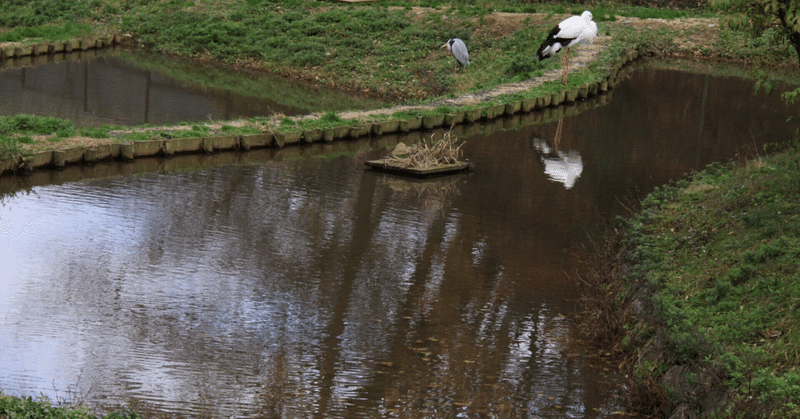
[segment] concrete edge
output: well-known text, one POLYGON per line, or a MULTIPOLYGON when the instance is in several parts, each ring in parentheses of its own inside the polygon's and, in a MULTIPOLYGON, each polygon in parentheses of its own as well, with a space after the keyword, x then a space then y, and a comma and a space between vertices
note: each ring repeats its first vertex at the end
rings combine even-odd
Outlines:
MULTIPOLYGON (((97 147, 50 151, 0 159, 0 175, 26 173, 39 168, 61 168, 68 164, 90 164, 94 162, 109 159, 128 161, 136 158, 193 153, 210 153, 229 150, 248 150, 256 148, 279 147, 345 139, 356 139, 363 136, 402 133, 434 129, 438 127, 447 128, 466 123, 473 123, 541 111, 541 118, 530 118, 534 124, 569 115, 564 109, 565 104, 575 105, 595 97, 601 97, 614 89, 623 78, 620 72, 624 66, 639 57, 637 51, 629 51, 605 79, 578 87, 536 97, 499 104, 495 103, 472 109, 459 109, 449 114, 431 115, 366 123, 356 125, 304 130, 267 132, 259 134, 150 140, 141 142, 112 144, 97 147)), ((64 50, 99 48, 119 43, 121 38, 117 35, 102 39, 63 42, 64 50)), ((30 47, 30 52, 50 53, 55 50, 52 43, 43 48, 30 47)), ((8 51, 7 47, 0 49, 0 59, 11 58, 5 55, 8 51)), ((22 48, 16 47, 13 58, 22 50, 28 51, 28 47, 22 48)), ((577 110, 579 106, 571 106, 577 110)))

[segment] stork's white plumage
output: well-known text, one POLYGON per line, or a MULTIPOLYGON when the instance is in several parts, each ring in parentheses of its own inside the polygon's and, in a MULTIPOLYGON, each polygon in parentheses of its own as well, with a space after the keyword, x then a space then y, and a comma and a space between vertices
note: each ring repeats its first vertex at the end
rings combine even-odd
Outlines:
POLYGON ((546 38, 537 51, 537 54, 540 60, 553 56, 561 49, 565 49, 563 69, 562 83, 566 85, 568 72, 568 56, 570 47, 578 45, 588 45, 592 43, 597 34, 597 26, 593 19, 592 13, 588 11, 584 11, 580 16, 572 16, 564 20, 551 30, 546 38))
POLYGON ((582 158, 578 151, 572 150, 568 152, 563 152, 557 149, 557 144, 553 149, 543 138, 534 138, 533 145, 536 151, 541 153, 541 161, 544 165, 544 171, 550 180, 557 182, 562 183, 566 189, 571 189, 582 174, 583 166, 582 158))
POLYGON ((581 39, 579 42, 580 45, 588 45, 592 44, 594 40, 598 33, 598 29, 596 24, 593 20, 593 16, 590 11, 585 11, 581 16, 587 21, 587 25, 582 34, 581 39))

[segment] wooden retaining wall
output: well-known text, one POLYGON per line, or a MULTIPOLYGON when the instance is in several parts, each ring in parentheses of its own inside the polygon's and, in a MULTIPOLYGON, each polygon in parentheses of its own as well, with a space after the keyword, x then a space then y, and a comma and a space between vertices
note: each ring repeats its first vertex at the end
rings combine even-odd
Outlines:
MULTIPOLYGON (((519 129, 548 122, 553 122, 565 117, 573 116, 592 108, 604 106, 613 100, 613 92, 569 105, 565 104, 527 113, 520 112, 510 116, 497 119, 454 125, 451 131, 449 126, 430 131, 418 130, 404 133, 398 130, 378 137, 366 136, 354 140, 340 141, 316 141, 301 147, 289 147, 281 148, 266 144, 263 138, 256 136, 231 136, 240 140, 240 152, 218 152, 210 153, 194 151, 173 154, 172 158, 165 158, 161 155, 141 156, 120 163, 121 158, 107 158, 87 165, 82 159, 79 164, 66 164, 58 170, 37 170, 27 171, 25 176, 0 176, 0 196, 20 190, 42 185, 59 184, 90 179, 110 178, 155 172, 190 171, 202 170, 225 165, 265 165, 273 161, 287 161, 308 156, 336 155, 360 152, 366 149, 377 150, 393 149, 400 143, 413 144, 423 140, 439 140, 448 132, 457 137, 469 137, 519 129), (245 144, 252 147, 248 150, 244 149, 245 144)), ((125 143, 111 146, 112 150, 118 148, 121 156, 125 143)), ((69 159, 76 159, 79 153, 75 152, 69 159)), ((132 144, 127 152, 132 152, 132 144)))
MULTIPOLYGON (((470 132, 464 126, 505 117, 502 127, 514 128, 560 118, 573 112, 579 112, 591 103, 605 104, 607 95, 625 77, 624 66, 639 56, 632 50, 606 79, 567 90, 532 98, 505 103, 490 102, 482 107, 457 110, 450 114, 415 117, 399 120, 391 120, 319 129, 268 132, 251 135, 235 135, 198 138, 157 139, 146 141, 105 145, 94 147, 42 152, 0 160, 0 174, 30 173, 33 169, 46 168, 60 169, 72 164, 90 164, 109 159, 129 161, 139 158, 157 156, 173 156, 177 154, 198 153, 210 154, 221 151, 239 150, 244 151, 265 148, 281 148, 294 145, 357 139, 365 137, 379 137, 391 134, 412 134, 419 141, 422 132, 454 126, 454 134, 470 132)), ((93 45, 111 45, 119 41, 115 36, 106 40, 96 40, 93 45)), ((31 47, 31 53, 42 48, 31 47)), ((408 138, 406 142, 413 143, 415 138, 408 138)), ((19 52, 15 48, 14 57, 19 52)))
POLYGON ((92 49, 98 49, 107 47, 121 43, 122 39, 121 35, 111 35, 106 37, 100 38, 81 39, 64 41, 54 41, 41 44, 22 46, 9 45, 0 48, 0 60, 12 59, 60 53, 66 53, 76 51, 84 51, 92 49))

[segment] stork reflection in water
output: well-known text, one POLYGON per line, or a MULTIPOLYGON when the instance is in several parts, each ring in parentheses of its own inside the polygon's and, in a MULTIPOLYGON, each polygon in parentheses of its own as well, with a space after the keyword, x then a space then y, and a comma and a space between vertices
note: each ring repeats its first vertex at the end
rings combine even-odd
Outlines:
POLYGON ((572 188, 581 174, 583 169, 583 164, 582 159, 578 151, 572 150, 566 153, 558 149, 561 140, 563 125, 563 119, 559 119, 557 129, 553 141, 554 146, 551 148, 547 141, 542 138, 535 138, 532 140, 534 149, 540 154, 540 159, 544 165, 544 171, 550 180, 561 183, 568 189, 572 188))

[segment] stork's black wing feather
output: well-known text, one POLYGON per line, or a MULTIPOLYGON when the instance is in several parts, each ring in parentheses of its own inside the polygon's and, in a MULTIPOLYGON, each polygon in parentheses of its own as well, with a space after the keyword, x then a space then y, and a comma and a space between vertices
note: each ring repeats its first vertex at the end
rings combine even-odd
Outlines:
POLYGON ((556 37, 560 31, 560 27, 557 25, 551 30, 546 38, 537 50, 537 54, 540 60, 548 57, 543 55, 543 50, 549 46, 553 45, 556 41, 556 37))
POLYGON ((549 57, 551 55, 544 55, 544 50, 548 47, 553 45, 559 43, 562 47, 567 45, 575 39, 577 38, 575 37, 568 38, 563 36, 559 37, 559 33, 562 32, 562 28, 559 26, 555 26, 549 33, 547 37, 537 50, 537 54, 540 60, 542 60, 549 57))

